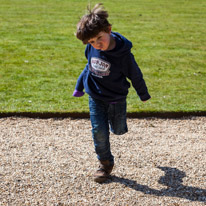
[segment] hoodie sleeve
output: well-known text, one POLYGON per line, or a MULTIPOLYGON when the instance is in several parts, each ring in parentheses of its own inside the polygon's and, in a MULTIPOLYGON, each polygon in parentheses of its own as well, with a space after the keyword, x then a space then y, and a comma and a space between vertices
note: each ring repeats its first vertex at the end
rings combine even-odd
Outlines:
POLYGON ((130 53, 124 57, 123 60, 123 74, 131 80, 132 84, 141 100, 144 101, 145 101, 151 98, 148 92, 148 90, 145 82, 143 78, 143 75, 139 67, 136 62, 132 53, 130 53))
MULTIPOLYGON (((84 89, 84 82, 83 84, 84 80, 84 76, 86 73, 88 69, 88 62, 87 64, 77 80, 76 87, 75 85, 75 90, 82 92, 84 89)), ((89 45, 87 45, 85 49, 85 57, 88 59, 87 53, 88 54, 89 45)))
POLYGON ((84 89, 84 82, 83 84, 84 80, 84 77, 87 72, 88 68, 88 64, 87 64, 82 72, 77 80, 76 87, 75 85, 75 90, 82 92, 84 89))

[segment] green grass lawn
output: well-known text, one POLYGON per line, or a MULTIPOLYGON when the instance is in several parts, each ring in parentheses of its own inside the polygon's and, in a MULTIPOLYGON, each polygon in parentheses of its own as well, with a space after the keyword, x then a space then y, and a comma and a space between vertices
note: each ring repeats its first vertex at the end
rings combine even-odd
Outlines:
MULTIPOLYGON (((0 0, 0 100, 0 112, 88 112, 88 96, 77 98, 72 97, 77 78, 86 64, 84 53, 85 46, 75 38, 74 34, 78 20, 85 12, 89 1, 61 0, 0 0)), ((110 15, 109 19, 113 26, 113 31, 118 31, 133 42, 133 47, 132 51, 143 73, 151 95, 152 99, 145 103, 141 102, 132 87, 128 96, 128 112, 143 112, 206 111, 206 0, 147 0, 143 1, 137 0, 124 1, 120 0, 108 1, 103 2, 110 15)), ((92 2, 93 5, 99 2, 92 2)))

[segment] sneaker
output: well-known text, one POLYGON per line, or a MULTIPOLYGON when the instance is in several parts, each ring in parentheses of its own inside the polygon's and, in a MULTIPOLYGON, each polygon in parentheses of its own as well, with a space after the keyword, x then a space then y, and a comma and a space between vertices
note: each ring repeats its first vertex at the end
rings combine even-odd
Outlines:
POLYGON ((108 178, 110 174, 112 171, 114 165, 111 165, 110 161, 108 160, 104 160, 106 161, 100 161, 99 169, 94 173, 94 181, 100 183, 101 183, 105 182, 108 178))

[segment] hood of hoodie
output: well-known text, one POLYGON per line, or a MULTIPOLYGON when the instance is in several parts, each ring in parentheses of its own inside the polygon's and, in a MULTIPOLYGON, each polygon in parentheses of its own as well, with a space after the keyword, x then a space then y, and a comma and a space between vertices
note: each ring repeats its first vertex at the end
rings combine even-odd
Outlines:
POLYGON ((116 32, 112 32, 111 34, 114 39, 115 39, 116 43, 116 44, 115 48, 109 51, 104 51, 104 52, 109 54, 110 55, 118 57, 123 56, 129 53, 130 53, 130 51, 132 47, 132 43, 130 41, 120 34, 116 32))

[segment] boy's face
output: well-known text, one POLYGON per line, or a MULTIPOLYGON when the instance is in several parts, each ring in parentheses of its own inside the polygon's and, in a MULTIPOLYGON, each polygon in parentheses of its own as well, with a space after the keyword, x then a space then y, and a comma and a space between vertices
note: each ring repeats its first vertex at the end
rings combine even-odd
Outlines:
POLYGON ((108 50, 109 46, 110 46, 111 36, 110 37, 111 32, 108 33, 103 31, 99 33, 96 37, 89 39, 88 43, 90 44, 96 49, 104 51, 108 50))

